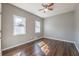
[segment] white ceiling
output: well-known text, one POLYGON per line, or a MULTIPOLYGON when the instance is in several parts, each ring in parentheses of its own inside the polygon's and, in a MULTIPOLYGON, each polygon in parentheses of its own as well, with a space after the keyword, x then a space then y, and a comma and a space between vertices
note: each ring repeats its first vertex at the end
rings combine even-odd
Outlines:
POLYGON ((25 10, 38 16, 44 18, 49 17, 60 14, 72 11, 75 9, 75 3, 55 3, 53 7, 54 9, 51 11, 47 11, 49 12, 44 13, 38 10, 42 8, 41 3, 11 3, 14 5, 25 10))

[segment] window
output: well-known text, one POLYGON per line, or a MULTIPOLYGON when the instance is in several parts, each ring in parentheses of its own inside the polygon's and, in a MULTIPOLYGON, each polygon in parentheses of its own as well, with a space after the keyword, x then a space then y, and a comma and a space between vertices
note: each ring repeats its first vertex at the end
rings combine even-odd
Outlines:
POLYGON ((35 24, 35 33, 40 33, 40 21, 37 21, 36 19, 35 24))
POLYGON ((26 34, 26 18, 24 17, 14 15, 13 18, 13 34, 15 35, 19 35, 26 34))

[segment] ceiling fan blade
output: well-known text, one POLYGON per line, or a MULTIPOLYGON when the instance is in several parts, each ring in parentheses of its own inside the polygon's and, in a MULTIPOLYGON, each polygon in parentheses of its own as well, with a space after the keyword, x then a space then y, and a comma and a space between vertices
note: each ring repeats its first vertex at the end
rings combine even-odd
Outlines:
POLYGON ((48 8, 48 10, 53 10, 53 8, 48 8))
POLYGON ((48 6, 47 4, 43 4, 42 2, 42 6, 45 8, 49 7, 48 6))
POLYGON ((44 13, 47 12, 43 9, 39 9, 39 11, 43 11, 44 13))
POLYGON ((49 2, 48 7, 52 7, 50 6, 54 5, 54 3, 50 3, 49 2))
POLYGON ((45 9, 39 9, 39 11, 43 10, 45 9))

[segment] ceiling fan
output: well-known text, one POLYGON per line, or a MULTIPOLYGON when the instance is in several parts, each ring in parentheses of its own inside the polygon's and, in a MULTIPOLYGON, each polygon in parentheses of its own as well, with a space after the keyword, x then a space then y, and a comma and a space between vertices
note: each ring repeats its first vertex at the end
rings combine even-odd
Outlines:
POLYGON ((40 11, 44 11, 44 13, 50 10, 51 12, 53 9, 53 7, 51 7, 55 4, 53 3, 42 3, 42 7, 44 8, 38 10, 40 11))

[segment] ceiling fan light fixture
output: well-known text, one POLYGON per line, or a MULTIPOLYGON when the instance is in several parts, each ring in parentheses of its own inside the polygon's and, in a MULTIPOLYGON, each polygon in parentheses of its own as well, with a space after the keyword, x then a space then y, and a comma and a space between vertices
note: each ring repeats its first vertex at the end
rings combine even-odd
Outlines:
POLYGON ((53 7, 51 7, 55 4, 53 3, 42 3, 42 7, 44 8, 38 10, 40 11, 44 11, 44 13, 48 11, 52 11, 53 9, 53 7))
POLYGON ((43 10, 47 12, 49 10, 46 8, 43 10))

